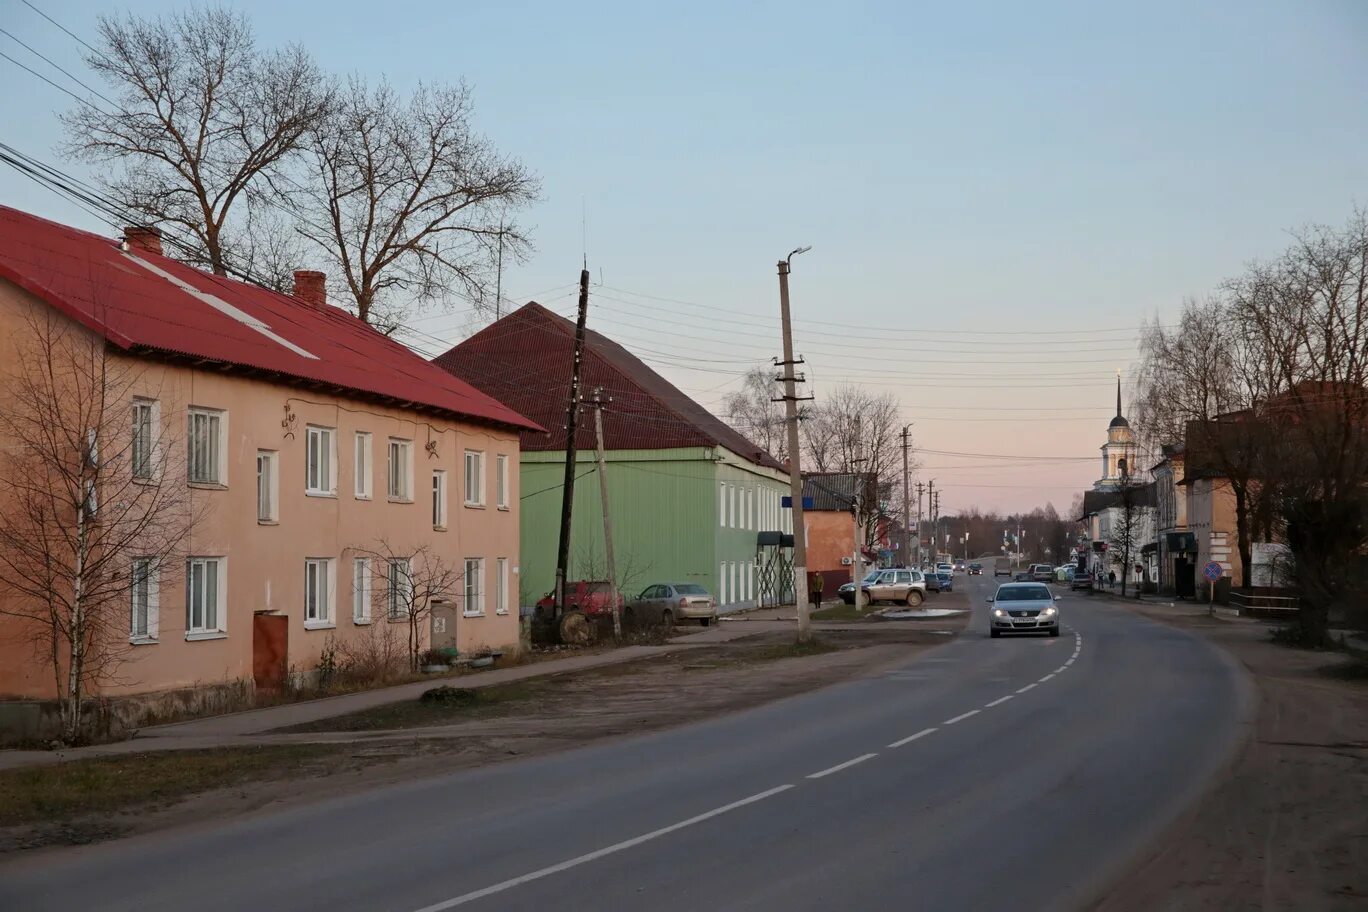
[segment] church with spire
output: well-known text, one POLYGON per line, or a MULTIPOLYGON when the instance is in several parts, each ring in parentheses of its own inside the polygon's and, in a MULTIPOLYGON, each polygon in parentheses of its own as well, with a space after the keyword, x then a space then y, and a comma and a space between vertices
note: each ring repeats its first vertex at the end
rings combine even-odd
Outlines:
POLYGON ((1116 396, 1116 412, 1108 427, 1106 443, 1101 446, 1102 472, 1101 478, 1094 484, 1094 491, 1116 491, 1120 489, 1123 475, 1128 474, 1134 477, 1138 469, 1136 461, 1137 451, 1135 433, 1124 416, 1122 406, 1121 378, 1118 372, 1116 396))

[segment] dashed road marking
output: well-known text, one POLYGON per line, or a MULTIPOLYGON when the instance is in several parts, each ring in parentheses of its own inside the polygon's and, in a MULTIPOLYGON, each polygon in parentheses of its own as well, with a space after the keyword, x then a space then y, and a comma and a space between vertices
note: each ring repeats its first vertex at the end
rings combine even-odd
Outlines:
POLYGON ((1053 672, 1057 674, 1061 673, 1067 669, 1067 665, 1062 665, 1053 672))
POLYGON ((895 748, 899 747, 928 735, 938 730, 936 727, 930 727, 904 738, 887 745, 887 748, 895 748))
POLYGON ((985 708, 991 708, 1006 702, 1014 698, 1014 695, 1007 695, 985 704, 985 708))
POLYGON ((1034 682, 1024 686, 1016 691, 1017 694, 1021 694, 1026 692, 1034 688, 1039 685, 1034 682))
POLYGON ((807 776, 808 779, 818 779, 840 771, 877 756, 877 753, 868 753, 807 776))
POLYGON ((1055 676, 1056 673, 1051 673, 1046 675, 1039 679, 1037 683, 1042 683, 1051 679, 1055 676))
POLYGON ((979 713, 982 710, 974 709, 944 721, 941 725, 951 725, 971 717, 979 713))
POLYGON ((793 788, 793 784, 784 784, 705 812, 695 816, 632 838, 499 883, 421 908, 416 912, 442 912, 575 867, 636 846, 737 809, 763 800, 793 788))

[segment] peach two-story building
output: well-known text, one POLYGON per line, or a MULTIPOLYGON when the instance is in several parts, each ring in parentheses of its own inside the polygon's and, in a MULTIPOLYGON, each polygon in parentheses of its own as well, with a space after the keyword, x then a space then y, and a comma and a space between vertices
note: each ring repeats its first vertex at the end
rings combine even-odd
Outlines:
MULTIPOLYGON (((0 367, 16 364, 36 322, 57 319, 68 331, 85 337, 132 380, 126 408, 143 452, 171 452, 176 478, 157 481, 181 485, 195 517, 175 560, 132 570, 125 617, 118 620, 118 671, 94 683, 94 696, 115 697, 255 682, 313 670, 326 646, 354 644, 386 624, 403 630, 404 585, 423 570, 408 564, 411 555, 455 570, 439 632, 462 652, 518 649, 519 433, 537 425, 327 302, 321 273, 298 272, 293 296, 203 272, 164 256, 155 231, 128 229, 124 239, 101 237, 0 206, 0 367)), ((24 623, 0 611, 0 699, 45 700, 55 696, 52 660, 36 654, 24 623)), ((0 606, 17 595, 0 579, 0 606)), ((7 396, 0 408, 24 408, 7 396)))

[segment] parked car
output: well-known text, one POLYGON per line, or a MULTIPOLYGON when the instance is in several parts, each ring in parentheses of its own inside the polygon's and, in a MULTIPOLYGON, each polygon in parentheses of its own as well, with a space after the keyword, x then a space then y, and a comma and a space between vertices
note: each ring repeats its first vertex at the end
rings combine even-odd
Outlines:
POLYGON ((954 580, 953 573, 938 572, 936 575, 940 584, 940 591, 945 592, 949 592, 953 591, 953 586, 954 580))
POLYGON ((995 639, 1006 633, 1036 633, 1043 632, 1052 637, 1059 636, 1060 615, 1054 594, 1048 586, 1040 583, 1007 583, 999 586, 995 595, 987 600, 991 606, 990 636, 995 639))
POLYGON ((1048 582, 1053 580, 1054 576, 1054 569, 1052 565, 1045 563, 1037 563, 1031 565, 1030 570, 1032 579, 1041 582, 1048 582))
POLYGON ((967 574, 970 575, 983 575, 983 567, 981 563, 977 562, 973 562, 968 565, 967 574))
MULTIPOLYGON (((897 602, 916 607, 924 601, 927 588, 926 578, 920 571, 902 568, 872 571, 862 581, 861 590, 870 604, 878 602, 897 602)), ((837 591, 845 604, 854 604, 854 583, 847 583, 837 591)))
POLYGON ((1085 570, 1077 570, 1070 582, 1070 590, 1092 590, 1094 586, 1094 582, 1090 573, 1085 570))
POLYGON ((646 587, 638 598, 631 601, 624 611, 624 624, 628 626, 639 624, 659 624, 667 628, 682 620, 698 620, 701 625, 707 627, 717 616, 717 603, 711 594, 701 585, 694 583, 659 583, 646 587))
MULTIPOLYGON (((608 581, 598 580, 578 580, 565 583, 565 612, 578 611, 593 620, 611 617, 611 600, 610 595, 612 588, 608 581)), ((552 590, 536 603, 536 607, 540 609, 555 608, 555 594, 552 590)), ((624 608, 624 598, 619 592, 618 603, 620 608, 624 608)))
POLYGON ((994 576, 1002 575, 1009 576, 1012 574, 1011 558, 1003 556, 994 558, 994 576))
POLYGON ((928 572, 924 574, 925 585, 927 592, 934 592, 938 593, 942 591, 942 586, 940 574, 933 572, 928 572))
POLYGON ((935 572, 953 574, 954 570, 953 564, 946 562, 942 562, 935 565, 935 572))

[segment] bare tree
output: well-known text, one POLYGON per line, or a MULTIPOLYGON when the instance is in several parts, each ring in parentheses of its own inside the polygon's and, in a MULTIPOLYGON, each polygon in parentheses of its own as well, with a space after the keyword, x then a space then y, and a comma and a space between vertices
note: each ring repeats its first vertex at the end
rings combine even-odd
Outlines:
POLYGON ((724 417, 730 426, 782 463, 787 460, 787 426, 782 402, 776 401, 782 390, 773 369, 756 367, 744 374, 742 388, 726 396, 723 401, 724 417))
POLYGON ((1147 488, 1132 472, 1132 468, 1123 460, 1120 470, 1115 507, 1114 522, 1108 533, 1108 546, 1114 560, 1119 556, 1121 567, 1121 595, 1126 596, 1131 566, 1147 540, 1150 522, 1147 488))
POLYGON ((859 386, 840 385, 810 409, 801 427, 804 465, 814 473, 856 473, 866 479, 860 490, 857 520, 863 524, 867 546, 874 542, 878 534, 878 520, 889 501, 894 480, 901 477, 902 456, 900 438, 901 425, 897 400, 892 394, 874 394, 859 386))
POLYGON ((473 128, 471 95, 465 85, 420 87, 405 101, 384 81, 373 88, 355 76, 340 93, 330 113, 309 134, 311 159, 306 191, 294 197, 302 216, 299 230, 317 245, 342 275, 360 318, 391 332, 408 314, 413 304, 440 303, 455 285, 479 308, 493 312, 493 273, 500 246, 505 259, 517 260, 529 250, 528 238, 509 216, 536 198, 539 183, 519 162, 503 157, 473 128))
POLYGON ((117 681, 132 638, 157 636, 149 611, 150 596, 169 571, 178 576, 179 556, 195 518, 180 460, 181 447, 172 446, 151 402, 134 399, 143 390, 141 374, 109 356, 103 340, 51 312, 31 316, 6 377, 0 416, 0 579, 0 614, 16 620, 54 676, 64 742, 73 743, 83 739, 82 711, 85 700, 98 686, 117 681))
MULTIPOLYGON (((88 55, 85 62, 111 86, 119 107, 112 112, 91 103, 76 107, 63 115, 71 152, 84 160, 121 165, 121 170, 103 183, 106 193, 125 209, 143 215, 149 222, 182 228, 195 238, 196 247, 186 258, 223 276, 230 270, 233 217, 239 203, 255 193, 262 201, 280 197, 280 187, 262 185, 271 180, 328 108, 331 94, 314 62, 300 46, 262 52, 244 15, 223 9, 196 8, 156 19, 101 17, 98 27, 98 48, 88 55)), ((251 245, 251 233, 243 231, 238 245, 251 245)))
POLYGON ((386 584, 383 619, 376 618, 376 623, 403 622, 407 625, 410 668, 416 672, 420 666, 422 653, 428 640, 427 633, 434 605, 454 601, 461 593, 464 571, 449 564, 433 549, 426 545, 415 547, 397 546, 382 537, 370 546, 355 548, 358 554, 370 558, 384 568, 386 584))
POLYGON ((1316 227, 1298 233, 1291 249, 1277 262, 1255 265, 1240 280, 1230 283, 1231 313, 1244 338, 1272 374, 1276 391, 1261 401, 1259 415, 1272 448, 1265 465, 1265 484, 1276 493, 1303 598, 1297 628, 1300 643, 1314 647, 1326 646, 1331 615, 1363 615, 1362 590, 1368 546, 1368 344, 1368 211, 1359 209, 1343 228, 1316 227))

